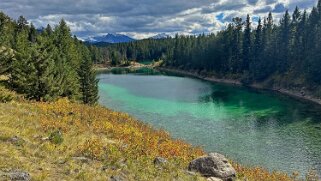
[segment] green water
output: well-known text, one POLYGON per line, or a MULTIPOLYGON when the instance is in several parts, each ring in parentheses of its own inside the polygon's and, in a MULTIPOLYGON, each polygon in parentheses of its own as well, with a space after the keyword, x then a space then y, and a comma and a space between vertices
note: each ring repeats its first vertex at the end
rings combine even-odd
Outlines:
POLYGON ((173 137, 183 139, 197 146, 201 146, 207 151, 221 152, 230 158, 248 166, 262 166, 272 170, 279 170, 291 173, 295 170, 305 174, 310 169, 314 169, 321 175, 321 106, 295 100, 288 97, 268 92, 264 92, 251 89, 211 83, 191 78, 165 74, 146 69, 132 73, 119 69, 109 73, 102 73, 98 75, 101 104, 118 111, 126 112, 135 117, 158 128, 162 128, 170 132, 173 137))

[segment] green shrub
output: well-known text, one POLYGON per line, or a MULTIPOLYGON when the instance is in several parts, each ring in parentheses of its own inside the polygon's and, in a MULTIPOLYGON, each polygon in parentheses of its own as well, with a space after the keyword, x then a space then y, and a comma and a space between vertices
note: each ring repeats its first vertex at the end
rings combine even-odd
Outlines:
POLYGON ((2 86, 0 86, 0 101, 1 103, 5 103, 9 102, 13 100, 17 97, 15 92, 11 91, 7 89, 2 86))
POLYGON ((57 130, 59 131, 55 131, 50 134, 49 139, 51 143, 56 144, 61 144, 63 141, 64 140, 62 135, 61 131, 57 130))

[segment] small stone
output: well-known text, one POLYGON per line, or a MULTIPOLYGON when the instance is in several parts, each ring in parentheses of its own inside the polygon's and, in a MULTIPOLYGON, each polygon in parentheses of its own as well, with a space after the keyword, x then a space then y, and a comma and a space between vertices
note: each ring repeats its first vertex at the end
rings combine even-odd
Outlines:
POLYGON ((61 159, 56 162, 59 164, 64 164, 68 161, 65 159, 61 159))
POLYGON ((156 157, 153 162, 155 166, 156 165, 162 165, 167 163, 167 159, 160 157, 156 157))
POLYGON ((44 137, 40 139, 43 141, 49 141, 51 139, 48 137, 44 137))
POLYGON ((214 177, 211 177, 207 178, 207 181, 224 181, 222 179, 214 177))
POLYGON ((90 159, 85 157, 72 157, 73 160, 78 161, 82 163, 89 163, 90 161, 90 159))
POLYGON ((109 167, 105 165, 103 166, 102 166, 101 170, 104 171, 108 170, 109 167))
POLYGON ((15 136, 11 138, 7 141, 17 146, 19 146, 23 145, 24 141, 23 139, 16 136, 15 136))
POLYGON ((187 174, 192 176, 196 176, 197 174, 194 172, 189 171, 185 171, 186 173, 187 174))
POLYGON ((122 173, 120 175, 112 176, 110 177, 110 181, 127 181, 126 175, 122 173))

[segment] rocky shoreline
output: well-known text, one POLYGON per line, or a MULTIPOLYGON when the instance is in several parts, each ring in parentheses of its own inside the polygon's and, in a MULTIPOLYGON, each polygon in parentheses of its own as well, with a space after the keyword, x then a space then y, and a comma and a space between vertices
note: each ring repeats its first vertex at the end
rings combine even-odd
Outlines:
MULTIPOLYGON (((252 85, 247 85, 248 87, 261 90, 265 90, 272 91, 285 95, 301 100, 306 101, 320 105, 321 105, 321 99, 315 97, 304 92, 297 91, 293 91, 282 88, 266 88, 259 84, 250 84, 252 85)), ((220 78, 203 76, 197 73, 189 72, 188 71, 171 68, 161 67, 157 67, 158 70, 178 74, 189 76, 200 79, 215 83, 222 83, 232 85, 243 86, 243 85, 240 80, 226 79, 222 79, 220 78)))

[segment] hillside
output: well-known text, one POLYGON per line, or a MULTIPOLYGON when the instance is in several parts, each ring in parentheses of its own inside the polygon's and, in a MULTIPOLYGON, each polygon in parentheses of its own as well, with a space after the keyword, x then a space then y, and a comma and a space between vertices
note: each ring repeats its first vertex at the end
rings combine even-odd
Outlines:
MULTIPOLYGON (((0 180, 5 178, 2 173, 9 173, 13 171, 23 171, 30 174, 32 180, 86 180, 90 179, 103 180, 114 178, 126 180, 206 180, 202 177, 186 172, 188 163, 195 158, 204 154, 202 149, 193 147, 182 141, 172 139, 165 131, 155 130, 124 113, 114 112, 108 109, 98 106, 93 107, 71 102, 66 99, 51 103, 41 103, 21 101, 0 104, 0 148, 0 176, 0 180), (168 160, 164 165, 154 165, 153 161, 158 157, 162 157, 168 160)), ((278 173, 269 173, 263 169, 257 168, 244 168, 234 163, 239 178, 247 178, 251 180, 291 180, 286 174, 278 173)))

